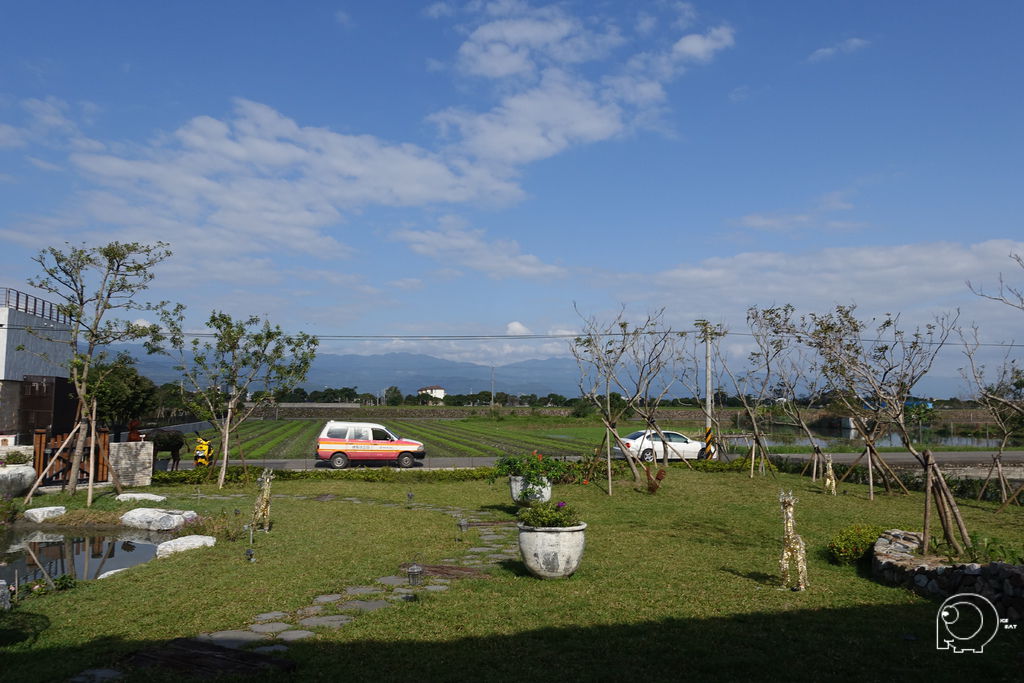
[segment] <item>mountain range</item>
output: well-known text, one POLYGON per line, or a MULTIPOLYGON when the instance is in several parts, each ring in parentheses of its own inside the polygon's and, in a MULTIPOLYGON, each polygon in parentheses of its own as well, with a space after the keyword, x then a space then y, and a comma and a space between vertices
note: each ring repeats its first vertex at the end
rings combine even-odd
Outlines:
MULTIPOLYGON (((369 355, 319 353, 314 361, 307 380, 301 385, 309 391, 331 387, 357 387, 359 391, 377 394, 390 386, 398 386, 404 395, 414 393, 422 386, 440 385, 450 394, 466 394, 491 390, 491 367, 467 362, 452 361, 422 354, 396 353, 369 355)), ((556 393, 571 397, 579 395, 577 366, 573 358, 551 358, 539 360, 527 360, 494 367, 494 391, 515 395, 556 393)), ((158 384, 179 381, 180 373, 173 368, 176 362, 173 358, 160 355, 147 355, 141 346, 128 346, 123 349, 136 359, 136 370, 158 384)))

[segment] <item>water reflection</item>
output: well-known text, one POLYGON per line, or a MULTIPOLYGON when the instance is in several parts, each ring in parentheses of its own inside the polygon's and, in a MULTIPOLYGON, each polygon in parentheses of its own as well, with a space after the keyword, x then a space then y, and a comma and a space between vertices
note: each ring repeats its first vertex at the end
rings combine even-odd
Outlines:
POLYGON ((91 580, 113 570, 127 568, 146 562, 155 556, 157 545, 171 537, 165 534, 135 530, 110 532, 106 535, 84 535, 80 529, 44 530, 15 530, 0 538, 0 578, 13 586, 16 580, 21 585, 44 577, 44 569, 51 579, 63 575, 68 575, 77 580, 91 580))

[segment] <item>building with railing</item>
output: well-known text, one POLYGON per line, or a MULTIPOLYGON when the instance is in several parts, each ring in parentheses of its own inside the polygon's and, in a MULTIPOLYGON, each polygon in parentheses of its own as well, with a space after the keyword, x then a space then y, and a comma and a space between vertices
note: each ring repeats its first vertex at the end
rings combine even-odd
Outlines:
POLYGON ((73 417, 66 414, 74 407, 67 369, 71 355, 69 318, 55 304, 11 288, 0 288, 0 435, 19 435, 18 443, 29 443, 33 429, 42 428, 63 430, 73 417))

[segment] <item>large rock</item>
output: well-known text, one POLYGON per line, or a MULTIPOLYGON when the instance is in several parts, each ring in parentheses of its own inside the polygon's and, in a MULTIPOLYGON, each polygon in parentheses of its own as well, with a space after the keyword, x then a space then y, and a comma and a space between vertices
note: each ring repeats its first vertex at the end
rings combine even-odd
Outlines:
POLYGON ((166 500, 166 497, 161 495, 146 493, 121 493, 116 498, 117 502, 122 502, 139 500, 157 502, 161 502, 166 500))
POLYGON ((41 523, 48 519, 60 516, 66 513, 66 508, 63 506, 49 506, 29 509, 24 512, 25 519, 34 523, 41 523))
POLYGON ((193 511, 173 510, 153 508, 136 508, 125 513, 120 519, 122 525, 135 528, 159 531, 178 529, 188 522, 195 520, 199 516, 193 511))
POLYGON ((6 497, 11 498, 17 497, 26 493, 31 487, 34 482, 37 475, 32 465, 22 464, 20 465, 8 465, 5 467, 0 467, 0 498, 6 497))
POLYGON ((214 546, 216 542, 216 538, 211 536, 197 535, 189 535, 167 541, 158 545, 156 551, 156 557, 161 558, 179 552, 204 547, 214 546))

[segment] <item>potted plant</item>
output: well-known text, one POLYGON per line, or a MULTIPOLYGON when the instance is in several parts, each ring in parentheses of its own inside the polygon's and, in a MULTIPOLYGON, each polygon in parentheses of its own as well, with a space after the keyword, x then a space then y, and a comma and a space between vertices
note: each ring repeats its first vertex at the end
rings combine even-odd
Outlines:
POLYGON ((584 553, 586 523, 581 522, 578 513, 564 501, 553 503, 549 501, 530 505, 518 512, 519 546, 522 559, 530 573, 539 578, 546 579, 565 578, 571 576, 577 569, 584 553))
POLYGON ((561 475, 565 464, 553 459, 545 459, 543 455, 534 451, 531 455, 503 456, 496 461, 494 471, 496 476, 500 475, 509 476, 510 491, 513 501, 520 505, 549 501, 551 497, 551 480, 561 475))

